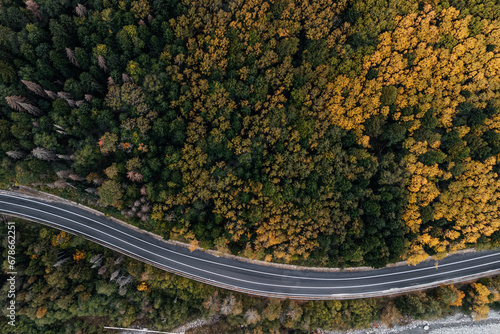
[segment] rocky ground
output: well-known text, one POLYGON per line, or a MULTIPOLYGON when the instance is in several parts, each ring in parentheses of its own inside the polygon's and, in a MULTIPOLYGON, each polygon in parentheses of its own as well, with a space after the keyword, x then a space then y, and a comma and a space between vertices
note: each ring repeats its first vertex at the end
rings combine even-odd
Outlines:
MULTIPOLYGON (((471 316, 460 313, 445 318, 432 321, 428 321, 416 320, 405 326, 396 326, 393 328, 388 328, 382 325, 376 328, 352 331, 346 332, 352 334, 496 334, 500 333, 500 313, 491 310, 487 319, 482 321, 474 321, 471 316)), ((339 332, 323 331, 324 334, 344 334, 345 332, 339 332)))

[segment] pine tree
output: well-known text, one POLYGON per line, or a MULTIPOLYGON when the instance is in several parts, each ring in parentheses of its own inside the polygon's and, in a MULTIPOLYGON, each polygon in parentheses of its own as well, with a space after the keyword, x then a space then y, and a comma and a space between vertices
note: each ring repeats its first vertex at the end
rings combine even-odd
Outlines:
POLYGON ((29 103, 18 102, 17 104, 25 110, 23 111, 25 111, 35 116, 40 116, 43 114, 42 110, 35 106, 29 103))
POLYGON ((45 93, 47 97, 48 97, 53 100, 57 99, 57 94, 53 92, 48 90, 44 90, 45 93))
POLYGON ((16 72, 14 68, 8 63, 0 60, 0 75, 2 80, 7 83, 8 82, 12 82, 16 77, 16 72))
POLYGON ((27 8, 33 15, 33 16, 39 20, 42 20, 42 17, 39 9, 39 5, 35 2, 31 0, 29 0, 25 2, 25 4, 27 8))
POLYGON ((14 159, 22 159, 26 154, 24 152, 16 150, 12 150, 14 151, 9 151, 5 153, 11 158, 14 159))
POLYGON ((104 72, 108 72, 108 69, 106 65, 106 61, 104 57, 102 55, 98 55, 98 64, 101 69, 103 69, 104 72))
POLYGON ((79 3, 75 9, 76 14, 80 17, 83 17, 87 15, 87 11, 86 7, 79 3))
POLYGON ((78 67, 80 67, 80 66, 76 58, 74 51, 67 47, 65 48, 66 54, 68 58, 72 64, 78 67))
POLYGON ((57 94, 58 97, 62 99, 67 100, 71 98, 71 94, 67 92, 61 91, 60 90, 57 94))
POLYGON ((45 160, 49 161, 51 160, 55 160, 56 156, 54 152, 41 147, 38 147, 32 150, 32 155, 41 160, 45 160))
POLYGON ((24 84, 25 84, 26 87, 33 92, 38 95, 44 97, 46 96, 46 93, 40 85, 30 81, 22 80, 20 81, 24 84))
POLYGON ((255 324, 260 320, 260 316, 257 310, 256 310, 252 308, 250 309, 248 309, 245 313, 245 319, 247 324, 255 324))
POLYGON ((19 104, 22 103, 27 103, 30 101, 26 98, 21 96, 13 95, 15 96, 8 96, 5 98, 10 108, 11 108, 17 111, 24 111, 24 108, 19 104))

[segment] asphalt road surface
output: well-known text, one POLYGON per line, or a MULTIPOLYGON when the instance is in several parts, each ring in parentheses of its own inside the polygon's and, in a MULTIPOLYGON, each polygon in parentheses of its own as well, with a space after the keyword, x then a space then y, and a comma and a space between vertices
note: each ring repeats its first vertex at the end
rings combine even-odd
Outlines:
POLYGON ((155 238, 148 234, 132 229, 106 218, 75 206, 46 201, 10 192, 0 192, 0 213, 48 225, 81 236, 164 270, 209 284, 232 290, 258 295, 280 298, 303 299, 349 299, 394 294, 426 288, 446 283, 465 281, 480 277, 500 274, 500 251, 471 252, 453 255, 439 261, 437 268, 434 261, 426 261, 416 266, 403 265, 374 270, 356 271, 324 271, 283 268, 277 265, 265 265, 216 256, 200 251, 190 252, 187 248, 171 244, 155 238))

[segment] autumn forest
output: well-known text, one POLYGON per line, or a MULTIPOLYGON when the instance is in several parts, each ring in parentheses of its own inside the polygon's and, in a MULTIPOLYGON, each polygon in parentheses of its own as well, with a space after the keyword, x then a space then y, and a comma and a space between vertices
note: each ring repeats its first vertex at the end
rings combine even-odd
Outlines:
POLYGON ((2 0, 0 10, 0 184, 25 185, 81 201, 167 239, 183 241, 200 247, 272 262, 331 267, 367 266, 378 267, 403 260, 415 265, 430 256, 440 258, 463 248, 496 248, 500 243, 500 2, 493 0, 405 0, 321 0, 311 1, 275 0, 89 0, 2 0))

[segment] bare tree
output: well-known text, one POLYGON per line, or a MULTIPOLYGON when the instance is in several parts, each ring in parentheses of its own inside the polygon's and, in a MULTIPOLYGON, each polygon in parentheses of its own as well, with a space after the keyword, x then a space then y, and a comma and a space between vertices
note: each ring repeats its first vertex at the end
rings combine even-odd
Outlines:
POLYGON ((75 101, 71 99, 67 99, 66 101, 71 108, 76 108, 77 106, 76 107, 76 103, 75 101))
POLYGON ((126 276, 121 276, 121 277, 117 279, 117 283, 122 287, 127 285, 133 281, 133 277, 130 275, 126 276))
POLYGON ((79 17, 83 17, 87 15, 87 11, 86 7, 79 3, 75 9, 76 13, 79 17))
POLYGON ((69 176, 72 172, 71 170, 61 170, 57 172, 56 171, 56 175, 61 179, 64 178, 68 178, 69 176))
POLYGON ((96 178, 92 180, 93 183, 97 185, 99 185, 103 183, 105 181, 101 178, 96 178))
POLYGON ((95 262, 92 266, 91 268, 95 268, 101 265, 102 261, 102 258, 101 258, 95 262))
POLYGON ((102 266, 98 271, 99 276, 100 275, 102 275, 107 271, 107 267, 106 266, 102 266))
POLYGON ((14 159, 19 159, 23 158, 26 154, 24 152, 16 150, 12 150, 14 151, 9 151, 5 153, 11 158, 14 159))
POLYGON ((97 189, 95 188, 86 188, 85 191, 91 194, 95 194, 97 193, 97 189))
POLYGON ((101 254, 96 254, 98 255, 94 255, 90 260, 90 263, 94 263, 102 259, 103 255, 101 254))
POLYGON ((57 94, 53 92, 48 90, 44 90, 44 91, 48 98, 49 97, 51 99, 55 100, 57 98, 57 94))
POLYGON ((113 86, 115 83, 112 77, 110 76, 109 75, 107 82, 108 86, 113 86))
POLYGON ((31 91, 40 96, 45 97, 46 95, 45 91, 44 90, 39 84, 29 81, 25 80, 21 80, 22 83, 31 91))
POLYGON ((122 73, 122 81, 125 83, 130 83, 132 82, 132 78, 126 74, 124 73, 122 73))
POLYGON ((166 221, 170 222, 174 220, 175 218, 176 217, 174 212, 169 212, 169 213, 165 215, 165 217, 166 221))
POLYGON ((144 196, 147 196, 147 189, 145 185, 143 186, 142 186, 140 190, 140 194, 144 196))
POLYGON ((54 182, 54 187, 57 188, 63 189, 67 187, 69 184, 64 180, 58 180, 54 182))
POLYGON ((71 63, 75 66, 80 67, 80 66, 76 58, 75 54, 73 50, 67 47, 65 48, 66 54, 71 63))
POLYGON ((18 105, 24 109, 24 111, 25 111, 35 116, 40 116, 43 114, 42 110, 35 106, 29 103, 19 102, 18 101, 18 105))
POLYGON ((75 173, 71 173, 68 177, 69 178, 72 180, 77 181, 82 181, 86 179, 84 178, 79 175, 75 173))
POLYGON ((91 102, 91 101, 94 97, 90 94, 85 94, 84 99, 86 100, 84 101, 90 102, 91 102))
POLYGON ((53 267, 58 267, 64 263, 68 261, 69 261, 70 257, 65 257, 67 258, 64 258, 60 260, 53 265, 53 267))
POLYGON ((116 269, 111 275, 110 280, 111 281, 115 280, 118 276, 120 271, 120 269, 116 269))
POLYGON ((26 98, 21 96, 15 95, 11 95, 13 96, 9 96, 5 97, 6 101, 11 109, 18 111, 24 111, 24 107, 23 109, 20 103, 27 103, 30 101, 26 98))
POLYGON ((245 317, 247 324, 253 324, 257 323, 260 319, 260 316, 256 309, 251 308, 253 309, 248 309, 245 314, 245 317))
POLYGON ((134 171, 130 171, 127 173, 127 177, 133 182, 141 182, 143 181, 143 177, 141 173, 134 171))
POLYGON ((224 299, 223 303, 220 309, 220 312, 224 315, 230 315, 236 303, 236 299, 232 294, 230 295, 224 299))
POLYGON ((25 4, 27 8, 33 15, 35 17, 39 20, 43 19, 40 13, 39 6, 36 2, 29 0, 25 2, 25 4))
POLYGON ((108 72, 108 69, 106 65, 106 61, 104 57, 102 55, 98 55, 98 64, 101 69, 103 69, 104 72, 108 72))
MULTIPOLYGON (((73 156, 71 155, 64 155, 56 154, 57 158, 65 160, 73 160, 73 156)), ((56 131, 60 133, 67 134, 63 131, 59 132, 60 131, 56 131)))
POLYGON ((67 92, 61 91, 60 90, 57 94, 58 97, 62 99, 66 100, 71 98, 71 94, 67 92))
POLYGON ((114 265, 118 265, 119 264, 124 260, 124 256, 122 255, 120 256, 115 260, 114 265))
POLYGON ((51 160, 55 160, 56 156, 54 152, 41 147, 38 147, 32 150, 32 155, 41 160, 45 160, 49 161, 51 160))
POLYGON ((83 100, 79 100, 75 102, 76 107, 80 107, 85 101, 83 100))
POLYGON ((148 213, 149 212, 151 208, 151 204, 149 203, 144 204, 141 208, 141 212, 146 213, 148 213))

